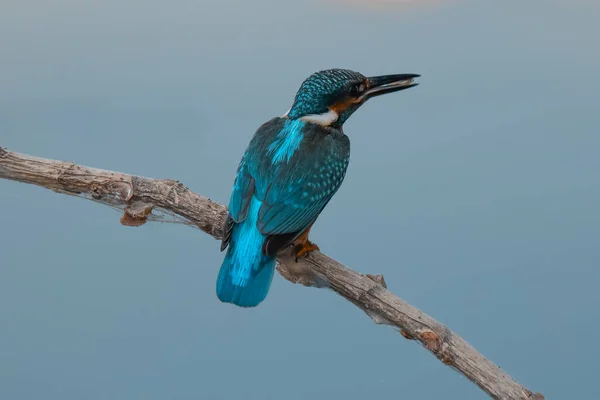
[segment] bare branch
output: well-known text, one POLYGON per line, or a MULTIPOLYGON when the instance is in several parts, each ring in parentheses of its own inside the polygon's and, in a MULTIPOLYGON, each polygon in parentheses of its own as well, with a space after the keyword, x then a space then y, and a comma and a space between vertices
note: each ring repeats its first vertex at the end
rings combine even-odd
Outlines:
MULTIPOLYGON (((419 342, 445 364, 457 370, 495 399, 545 399, 541 394, 532 392, 523 387, 448 328, 387 290, 385 282, 381 275, 364 275, 348 268, 320 252, 315 252, 295 263, 290 254, 283 254, 278 259, 278 270, 283 277, 292 282, 314 287, 329 288, 361 309, 376 323, 389 325, 398 329, 403 337, 419 342)), ((87 167, 71 163, 33 157, 13 152, 0 148, 0 178, 8 179, 41 186, 58 192, 88 198, 123 210, 122 224, 129 226, 139 226, 150 220, 163 220, 164 214, 180 216, 177 221, 192 224, 217 239, 221 239, 221 228, 227 213, 226 207, 194 193, 178 181, 147 178, 87 167)))

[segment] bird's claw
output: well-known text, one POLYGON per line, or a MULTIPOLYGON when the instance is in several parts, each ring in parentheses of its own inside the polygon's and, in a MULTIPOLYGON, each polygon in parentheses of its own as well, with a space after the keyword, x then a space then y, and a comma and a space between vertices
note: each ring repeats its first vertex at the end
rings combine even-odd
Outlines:
POLYGON ((305 242, 294 245, 294 247, 295 261, 298 262, 298 259, 310 253, 311 252, 320 250, 319 246, 314 243, 307 240, 305 242))

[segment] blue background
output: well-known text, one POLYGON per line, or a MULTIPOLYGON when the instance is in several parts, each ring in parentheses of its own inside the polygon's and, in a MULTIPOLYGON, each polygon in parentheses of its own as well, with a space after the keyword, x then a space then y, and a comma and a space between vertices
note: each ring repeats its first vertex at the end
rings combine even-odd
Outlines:
MULTIPOLYGON (((327 254, 364 273, 383 273, 391 290, 450 327, 523 384, 552 398, 600 398, 597 378, 600 283, 600 133, 600 45, 600 2, 579 0, 390 2, 181 0, 31 1, 4 0, 0 8, 0 145, 24 153, 147 176, 178 179, 196 191, 222 203, 227 202, 239 159, 255 129, 265 120, 286 112, 301 81, 315 70, 343 66, 369 75, 421 72, 420 87, 370 101, 344 127, 352 142, 352 158, 345 183, 313 228, 313 238, 327 254)), ((174 224, 148 224, 140 228, 122 227, 117 212, 91 202, 18 183, 0 180, 0 399, 239 399, 486 398, 478 388, 389 327, 375 326, 361 311, 329 291, 295 286, 276 275, 269 297, 258 309, 244 310, 217 301, 214 282, 222 259, 218 242, 196 230, 174 224)))

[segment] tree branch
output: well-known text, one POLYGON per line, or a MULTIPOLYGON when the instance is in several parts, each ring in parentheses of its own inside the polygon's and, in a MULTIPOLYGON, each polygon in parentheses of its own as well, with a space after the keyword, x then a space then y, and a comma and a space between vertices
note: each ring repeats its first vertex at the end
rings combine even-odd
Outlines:
MULTIPOLYGON (((442 324, 388 291, 382 275, 364 275, 350 269, 320 252, 314 252, 297 262, 286 252, 278 257, 278 270, 283 277, 292 282, 315 287, 329 288, 361 309, 377 324, 385 324, 399 329, 402 336, 419 342, 445 364, 460 372, 494 399, 545 399, 542 395, 528 390, 514 380, 460 337, 442 324)), ((207 198, 194 193, 178 181, 147 178, 87 167, 71 163, 33 157, 9 151, 0 147, 0 178, 8 179, 41 186, 61 193, 83 197, 114 207, 121 208, 124 212, 121 223, 128 226, 139 226, 150 220, 165 220, 165 215, 171 215, 178 222, 194 225, 217 239, 221 239, 221 228, 227 214, 227 208, 207 198)))

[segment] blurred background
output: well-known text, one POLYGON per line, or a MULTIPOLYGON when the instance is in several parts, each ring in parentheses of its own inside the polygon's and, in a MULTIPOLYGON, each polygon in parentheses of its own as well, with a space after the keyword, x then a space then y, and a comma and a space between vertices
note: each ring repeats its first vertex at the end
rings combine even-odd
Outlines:
MULTIPOLYGON (((450 327, 524 385, 551 398, 600 398, 597 376, 600 283, 600 156, 600 74, 600 2, 578 0, 482 1, 244 1, 135 0, 75 1, 4 0, 0 6, 0 145, 24 153, 145 176, 178 179, 195 191, 226 204, 239 160, 254 131, 264 121, 287 111, 300 84, 311 72, 338 66, 371 75, 411 72, 423 74, 418 88, 370 101, 345 124, 352 143, 352 156, 346 180, 311 232, 322 251, 362 273, 383 273, 391 290, 450 327)), ((486 399, 477 387, 389 327, 375 326, 365 314, 330 291, 304 288, 276 276, 269 297, 258 309, 245 310, 218 302, 214 283, 222 258, 217 240, 182 225, 148 224, 137 229, 120 226, 118 212, 88 201, 13 182, 0 181, 0 399, 351 399, 397 397, 412 399, 486 399)))

